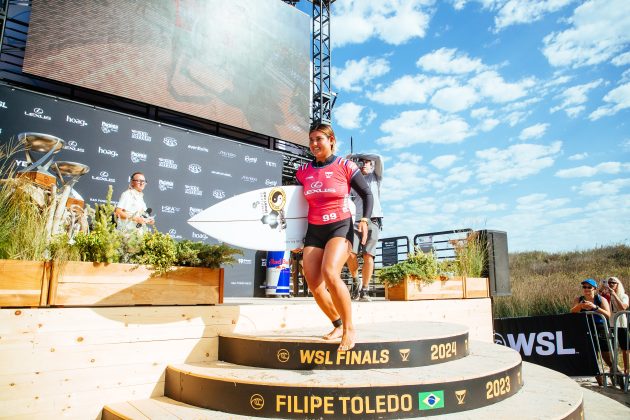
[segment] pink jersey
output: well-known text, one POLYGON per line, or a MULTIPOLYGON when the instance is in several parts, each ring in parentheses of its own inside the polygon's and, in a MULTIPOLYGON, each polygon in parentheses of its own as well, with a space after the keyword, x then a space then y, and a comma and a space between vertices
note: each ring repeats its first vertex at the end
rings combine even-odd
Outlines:
POLYGON ((333 162, 322 167, 314 167, 312 162, 303 165, 297 170, 296 178, 304 186, 304 195, 309 205, 308 220, 309 224, 321 225, 335 222, 346 219, 352 216, 349 209, 348 204, 351 178, 360 170, 354 162, 337 156, 333 162))

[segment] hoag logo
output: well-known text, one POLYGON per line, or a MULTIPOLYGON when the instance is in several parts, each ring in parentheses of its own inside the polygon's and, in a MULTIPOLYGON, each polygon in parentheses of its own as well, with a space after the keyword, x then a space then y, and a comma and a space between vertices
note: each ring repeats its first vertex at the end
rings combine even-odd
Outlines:
POLYGON ((158 182, 159 190, 162 191, 172 190, 174 187, 174 182, 172 181, 165 180, 159 179, 158 182))
POLYGON ((98 149, 98 153, 101 154, 107 155, 113 158, 115 158, 119 155, 118 154, 117 152, 113 150, 105 149, 99 146, 98 149))
POLYGON ((185 185, 185 194, 189 195, 202 196, 203 196, 203 192, 200 188, 199 186, 191 185, 185 185))
POLYGON ((170 147, 174 147, 178 145, 177 139, 170 137, 164 137, 163 139, 163 143, 168 146, 170 147))
POLYGON ((43 108, 35 107, 32 112, 23 111, 25 115, 30 117, 42 119, 48 121, 52 119, 50 116, 45 115, 43 108))
POLYGON ((105 182, 114 183, 116 182, 115 178, 110 178, 109 172, 105 171, 101 171, 98 176, 96 176, 92 175, 91 177, 93 180, 105 182))
POLYGON ((202 172, 202 168, 201 165, 194 163, 190 164, 189 163, 188 170, 191 172, 195 174, 201 173, 202 172))
POLYGON ((139 130, 136 130, 132 129, 131 132, 131 138, 137 140, 148 142, 152 142, 152 139, 148 132, 139 130))
POLYGON ((257 157, 251 157, 247 155, 244 157, 244 161, 247 163, 256 163, 258 159, 257 157))
POLYGON ((180 212, 180 208, 178 207, 171 206, 167 205, 162 205, 161 207, 162 213, 175 214, 180 212))
POLYGON ((103 121, 102 120, 101 129, 101 130, 104 134, 117 133, 120 127, 116 124, 103 121))
POLYGON ((556 331, 554 332, 532 332, 527 335, 524 333, 519 333, 516 335, 509 333, 505 334, 505 338, 500 333, 495 333, 494 338, 495 343, 508 346, 526 356, 531 356, 533 352, 540 356, 550 356, 554 354, 561 355, 575 355, 577 351, 573 348, 565 348, 563 340, 563 331, 556 331))
POLYGON ((204 240, 209 238, 208 235, 202 233, 192 232, 191 236, 193 239, 197 239, 204 240))
POLYGON ((130 158, 133 163, 146 162, 147 160, 147 155, 143 153, 132 151, 131 150, 130 158))
POLYGON ((68 141, 64 147, 64 150, 69 150, 77 152, 84 153, 85 151, 85 149, 79 146, 77 141, 71 140, 69 141, 68 141))
POLYGON ((77 118, 72 117, 68 115, 66 117, 66 122, 84 127, 88 125, 88 124, 85 120, 77 118))

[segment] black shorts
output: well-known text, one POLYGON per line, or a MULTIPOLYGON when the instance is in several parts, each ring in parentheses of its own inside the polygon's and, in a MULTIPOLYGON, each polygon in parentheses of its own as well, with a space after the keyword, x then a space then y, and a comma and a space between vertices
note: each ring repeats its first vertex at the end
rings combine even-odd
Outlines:
POLYGON ((619 348, 623 350, 629 350, 628 331, 628 329, 619 327, 617 329, 617 339, 619 344, 619 348))
POLYGON ((348 218, 337 222, 322 225, 308 224, 308 226, 304 242, 304 246, 306 247, 310 246, 324 249, 327 243, 331 238, 338 237, 345 237, 352 245, 354 237, 354 232, 352 222, 352 218, 348 218))

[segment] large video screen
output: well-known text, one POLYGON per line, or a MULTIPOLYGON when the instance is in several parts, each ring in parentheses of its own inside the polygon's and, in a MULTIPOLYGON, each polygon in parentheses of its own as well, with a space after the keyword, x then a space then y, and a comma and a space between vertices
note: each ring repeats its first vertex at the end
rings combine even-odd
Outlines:
POLYGON ((23 72, 135 100, 304 145, 308 139, 310 80, 309 73, 310 17, 280 0, 84 0, 80 1, 48 0, 33 0, 23 72))

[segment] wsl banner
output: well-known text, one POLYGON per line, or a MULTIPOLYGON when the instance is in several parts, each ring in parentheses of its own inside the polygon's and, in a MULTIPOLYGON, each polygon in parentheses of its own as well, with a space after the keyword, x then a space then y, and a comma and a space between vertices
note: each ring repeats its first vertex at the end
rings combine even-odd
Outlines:
POLYGON ((494 337, 495 343, 510 347, 520 353, 524 361, 535 363, 563 373, 569 376, 589 376, 598 374, 597 361, 593 342, 590 335, 586 317, 582 314, 564 314, 560 315, 511 318, 494 319, 494 337))
MULTIPOLYGON (((213 239, 189 226, 186 221, 198 212, 225 199, 247 191, 281 184, 282 154, 212 136, 189 131, 81 104, 6 86, 0 84, 0 144, 16 140, 20 132, 35 132, 57 136, 65 141, 65 148, 55 156, 55 161, 70 161, 89 165, 90 171, 81 178, 74 188, 90 206, 105 202, 109 186, 113 187, 112 201, 116 203, 129 184, 130 175, 136 171, 144 172, 148 183, 145 189, 145 201, 155 217, 156 227, 162 232, 167 232, 176 240, 185 239, 215 243, 213 239)), ((254 250, 248 250, 235 266, 225 268, 225 296, 253 296, 254 250)), ((25 155, 22 151, 15 158, 18 169, 26 167, 25 155)))

